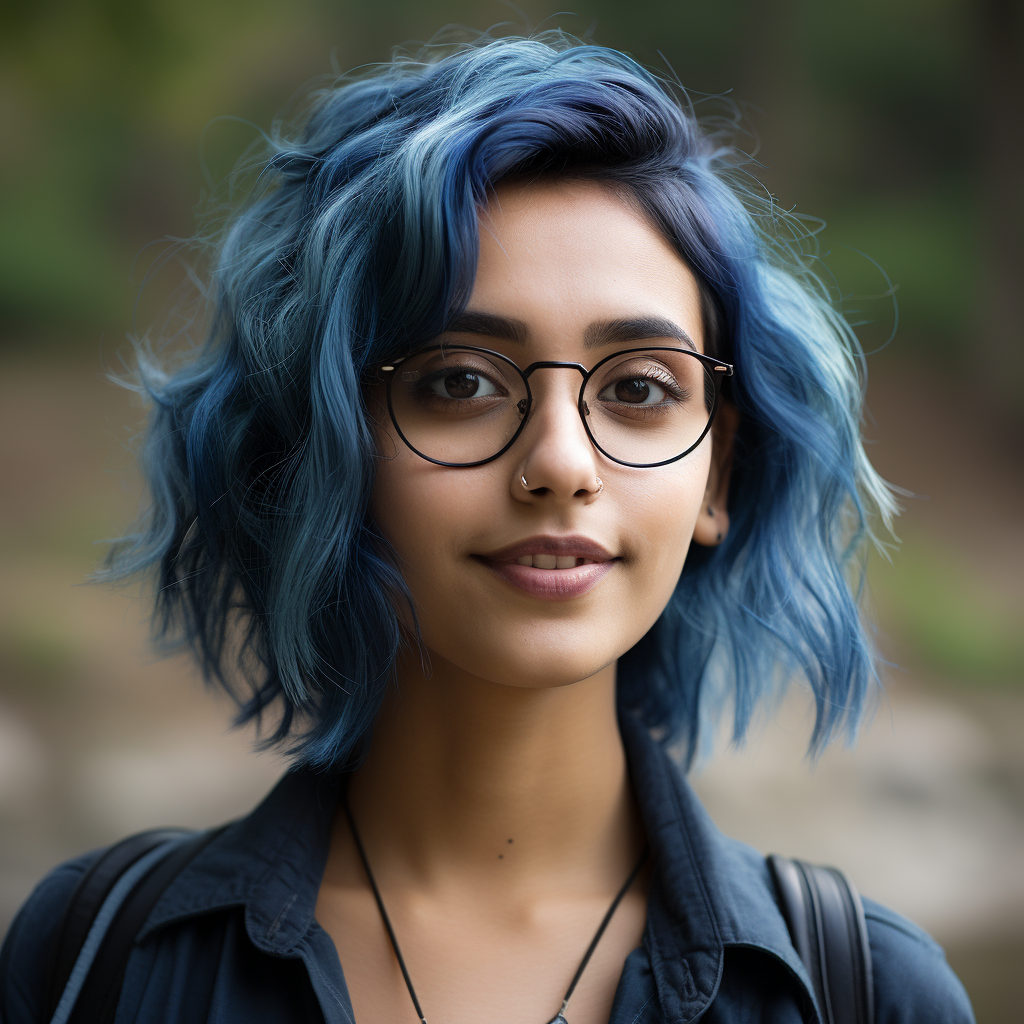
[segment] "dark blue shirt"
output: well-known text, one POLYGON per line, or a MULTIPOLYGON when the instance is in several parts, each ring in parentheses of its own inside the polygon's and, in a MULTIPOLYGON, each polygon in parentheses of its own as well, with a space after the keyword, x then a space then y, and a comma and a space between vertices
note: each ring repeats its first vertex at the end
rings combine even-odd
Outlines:
MULTIPOLYGON (((203 1021, 231 1024, 355 1023, 342 970, 333 942, 313 917, 338 795, 338 779, 301 770, 288 773, 254 812, 221 833, 170 885, 150 914, 129 961, 116 1024, 196 1024, 203 1021)), ((626 958, 609 1024, 753 1023, 794 1024, 819 1021, 805 970, 792 945, 762 855, 718 832, 673 762, 642 728, 627 720, 622 724, 630 771, 654 861, 643 943, 626 958)), ((877 1024, 965 1024, 974 1020, 966 993, 946 962, 941 948, 916 926, 878 904, 864 900, 874 973, 877 1024)), ((57 923, 77 881, 97 854, 89 854, 57 868, 36 889, 12 925, 0 956, 0 1016, 5 1024, 39 1024, 49 949, 57 923)))

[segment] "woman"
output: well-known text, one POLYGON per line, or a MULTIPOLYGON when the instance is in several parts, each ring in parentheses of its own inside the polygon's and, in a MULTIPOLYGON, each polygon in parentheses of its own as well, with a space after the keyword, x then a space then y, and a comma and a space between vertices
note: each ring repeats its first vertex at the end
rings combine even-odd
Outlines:
MULTIPOLYGON (((117 1021, 533 1022, 788 1021, 819 1019, 761 855, 715 831, 665 749, 674 744, 688 760, 722 702, 732 702, 735 735, 792 674, 806 678, 818 703, 812 749, 855 727, 874 672, 849 577, 874 522, 886 527, 894 505, 861 448, 857 343, 816 282, 734 181, 730 152, 703 132, 665 86, 620 53, 551 37, 481 41, 425 63, 402 62, 319 93, 300 138, 274 140, 255 195, 228 228, 214 271, 215 314, 209 340, 191 364, 166 377, 143 359, 141 376, 154 404, 144 461, 154 501, 150 520, 113 553, 112 574, 158 569, 158 634, 190 643, 208 676, 236 693, 240 720, 271 720, 268 742, 288 745, 296 766, 253 814, 216 835, 170 883, 139 932, 121 990, 117 1021)), ((971 1008, 936 944, 908 922, 867 901, 877 1021, 967 1021, 971 1008)), ((43 1020, 46 951, 90 854, 58 869, 35 891, 7 937, 1 978, 8 1022, 43 1020)))

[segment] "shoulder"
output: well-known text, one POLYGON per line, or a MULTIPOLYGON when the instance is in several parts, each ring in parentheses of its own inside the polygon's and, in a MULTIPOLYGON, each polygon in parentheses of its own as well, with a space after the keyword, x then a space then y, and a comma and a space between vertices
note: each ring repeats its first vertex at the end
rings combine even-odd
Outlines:
MULTIPOLYGON (((871 953, 874 986, 875 1024, 974 1024, 974 1017, 969 998, 962 984, 947 962, 943 949, 927 932, 891 909, 870 899, 862 898, 871 953)), ((759 898, 767 894, 773 904, 777 898, 765 858, 757 851, 741 842, 727 839, 722 848, 731 876, 744 879, 747 892, 758 891, 759 898)))
POLYGON ((59 865, 39 883, 20 910, 7 932, 0 954, 0 1019, 7 1024, 26 1024, 40 1020, 46 995, 45 991, 53 942, 67 906, 81 878, 103 851, 96 850, 59 865))
POLYGON ((875 1024, 973 1024, 974 1017, 966 991, 950 967, 940 946, 923 930, 899 914, 869 899, 863 901, 871 952, 875 991, 875 1024))

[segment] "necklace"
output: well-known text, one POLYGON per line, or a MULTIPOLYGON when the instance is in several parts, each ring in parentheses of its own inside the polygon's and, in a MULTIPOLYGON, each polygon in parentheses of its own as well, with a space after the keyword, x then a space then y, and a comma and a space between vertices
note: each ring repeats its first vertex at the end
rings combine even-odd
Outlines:
MULTIPOLYGON (((347 795, 343 793, 342 804, 355 844, 365 871, 418 1018, 422 1024, 427 1024, 382 898, 374 877, 363 845, 347 800, 347 795)), ((638 875, 648 856, 648 851, 646 847, 626 881, 615 897, 599 926, 576 971, 563 998, 559 1011, 548 1024, 568 1024, 564 1014, 575 988, 616 909, 638 875)))

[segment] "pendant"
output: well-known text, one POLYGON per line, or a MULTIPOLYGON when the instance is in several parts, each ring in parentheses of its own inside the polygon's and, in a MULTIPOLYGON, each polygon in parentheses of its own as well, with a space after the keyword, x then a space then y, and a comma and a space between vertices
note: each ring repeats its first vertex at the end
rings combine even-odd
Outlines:
POLYGON ((568 1024, 566 1019, 560 1011, 548 1024, 568 1024))

